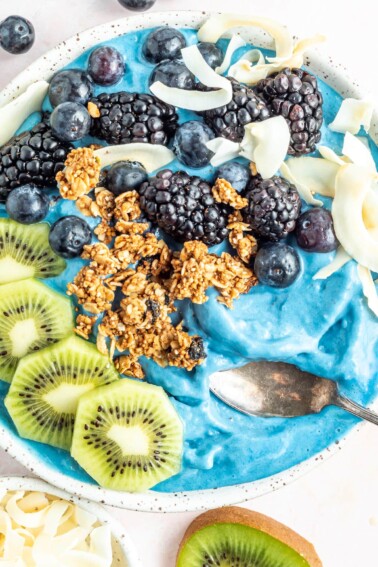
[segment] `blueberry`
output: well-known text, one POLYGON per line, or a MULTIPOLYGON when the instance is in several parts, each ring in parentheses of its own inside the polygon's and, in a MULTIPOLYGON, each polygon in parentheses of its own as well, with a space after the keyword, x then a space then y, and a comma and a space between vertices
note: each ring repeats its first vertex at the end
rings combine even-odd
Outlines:
POLYGON ((218 67, 222 64, 223 58, 223 54, 220 48, 217 47, 214 43, 202 42, 197 45, 198 48, 208 65, 214 69, 218 67))
POLYGON ((214 132, 204 123, 197 121, 189 121, 179 126, 176 132, 173 143, 173 149, 178 159, 183 163, 189 167, 196 168, 200 168, 208 165, 214 153, 206 147, 206 143, 215 137, 214 132))
POLYGON ((58 219, 50 228, 49 241, 51 248, 59 255, 65 258, 72 258, 80 256, 83 250, 84 246, 91 242, 91 230, 86 221, 76 216, 69 216, 58 219))
POLYGON ((9 194, 6 201, 6 209, 10 218, 22 224, 30 224, 37 223, 44 219, 48 212, 49 208, 49 198, 44 192, 32 184, 27 184, 13 189, 9 194))
POLYGON ((173 28, 167 27, 160 27, 160 28, 153 30, 147 37, 143 46, 143 55, 150 63, 158 63, 166 59, 174 59, 181 56, 181 49, 186 46, 186 41, 184 35, 179 31, 173 28))
POLYGON ((183 89, 191 90, 194 86, 194 76, 188 69, 182 60, 164 60, 155 67, 150 76, 150 85, 157 81, 159 81, 168 86, 183 89))
POLYGON ((334 251, 339 245, 337 238, 334 231, 333 221, 331 213, 327 210, 323 208, 312 208, 302 214, 298 219, 296 225, 296 237, 299 246, 309 252, 322 252, 322 253, 334 251))
POLYGON ((233 188, 239 192, 243 192, 245 190, 248 183, 251 177, 250 171, 247 166, 235 161, 231 161, 225 163, 220 166, 217 172, 217 178, 225 179, 227 181, 233 186, 233 188))
POLYGON ((135 11, 145 11, 149 9, 155 4, 156 0, 118 0, 119 3, 124 7, 130 10, 135 11))
POLYGON ((0 46, 11 54, 21 54, 27 52, 33 45, 35 38, 35 32, 32 23, 23 17, 12 15, 5 19, 0 25, 0 46))
POLYGON ((64 102, 76 102, 84 105, 87 103, 93 92, 93 82, 90 76, 86 72, 79 69, 71 69, 60 71, 54 75, 50 83, 49 90, 49 98, 53 108, 64 102))
POLYGON ((125 71, 125 63, 122 55, 117 49, 107 46, 103 46, 93 50, 89 58, 88 71, 95 83, 105 86, 109 86, 118 83, 123 76, 125 71))
POLYGON ((288 245, 283 243, 270 243, 262 247, 258 252, 255 259, 254 268, 255 273, 260 283, 270 286, 280 288, 285 288, 293 284, 300 272, 300 259, 295 249, 288 245))
POLYGON ((64 102, 56 107, 52 113, 50 119, 51 128, 54 135, 59 139, 65 141, 73 141, 80 140, 89 133, 91 125, 91 118, 86 108, 81 104, 74 102, 64 102))
POLYGON ((115 195, 117 196, 126 191, 138 190, 142 183, 144 183, 148 178, 147 172, 141 163, 129 161, 121 161, 114 164, 109 170, 107 174, 106 181, 108 189, 115 195))

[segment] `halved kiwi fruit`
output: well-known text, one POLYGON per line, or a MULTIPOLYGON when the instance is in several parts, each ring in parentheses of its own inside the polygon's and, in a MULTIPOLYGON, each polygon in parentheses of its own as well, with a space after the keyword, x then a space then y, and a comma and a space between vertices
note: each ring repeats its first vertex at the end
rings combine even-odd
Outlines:
POLYGON ((102 486, 110 489, 134 492, 141 492, 170 477, 180 471, 183 446, 183 425, 168 397, 162 388, 129 379, 122 379, 116 383, 103 387, 83 396, 79 402, 71 452, 79 464, 102 486))
POLYGON ((79 399, 84 393, 92 390, 97 387, 119 379, 119 375, 107 357, 99 353, 96 346, 75 336, 71 336, 66 339, 37 353, 29 355, 21 360, 14 375, 9 392, 5 400, 5 404, 16 426, 20 436, 69 450, 71 444, 76 412, 79 399))
POLYGON ((27 279, 32 277, 41 278, 48 278, 58 275, 66 268, 66 262, 55 253, 50 246, 48 238, 49 232, 49 225, 44 223, 29 225, 24 225, 10 219, 2 218, 0 221, 0 284, 27 279))
POLYGON ((225 567, 323 567, 313 545, 291 529, 267 516, 238 507, 226 507, 207 512, 195 519, 187 530, 181 543, 177 558, 176 567, 207 567, 214 566, 225 567))
POLYGON ((58 341, 68 335, 74 327, 72 306, 69 298, 53 291, 49 288, 36 280, 29 279, 0 286, 0 379, 7 381, 11 380, 20 359, 33 351, 37 351, 58 341))

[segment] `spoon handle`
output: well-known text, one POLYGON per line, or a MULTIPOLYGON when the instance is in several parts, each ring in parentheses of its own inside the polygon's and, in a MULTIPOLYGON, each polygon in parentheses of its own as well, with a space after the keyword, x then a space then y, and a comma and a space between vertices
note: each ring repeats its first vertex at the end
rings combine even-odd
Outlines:
POLYGON ((366 420, 378 426, 378 414, 361 406, 354 402, 349 399, 339 395, 334 401, 333 403, 338 406, 362 419, 366 420))

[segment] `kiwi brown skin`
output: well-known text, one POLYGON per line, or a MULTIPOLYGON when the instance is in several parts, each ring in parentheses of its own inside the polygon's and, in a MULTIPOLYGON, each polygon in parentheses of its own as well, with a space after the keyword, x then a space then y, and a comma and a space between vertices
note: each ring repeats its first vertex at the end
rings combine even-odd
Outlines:
POLYGON ((309 563, 310 567, 324 567, 313 545, 293 530, 281 523, 265 515, 239 507, 233 506, 229 506, 208 511, 197 517, 189 526, 186 531, 180 544, 176 560, 177 562, 181 551, 191 536, 195 533, 208 526, 223 523, 241 524, 264 532, 280 541, 293 549, 305 559, 309 563))

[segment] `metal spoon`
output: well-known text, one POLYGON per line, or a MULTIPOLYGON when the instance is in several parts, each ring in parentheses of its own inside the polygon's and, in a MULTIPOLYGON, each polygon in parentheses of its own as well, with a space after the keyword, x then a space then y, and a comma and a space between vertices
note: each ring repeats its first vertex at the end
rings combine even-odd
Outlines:
POLYGON ((278 416, 283 417, 295 417, 320 412, 325 406, 336 405, 357 416, 378 425, 378 414, 371 411, 340 395, 336 382, 303 371, 292 365, 280 362, 261 361, 250 363, 240 368, 215 373, 210 376, 210 390, 225 403, 237 410, 247 414, 268 417, 278 416))

